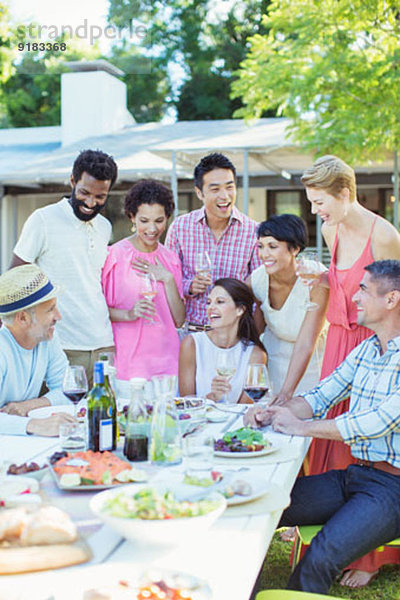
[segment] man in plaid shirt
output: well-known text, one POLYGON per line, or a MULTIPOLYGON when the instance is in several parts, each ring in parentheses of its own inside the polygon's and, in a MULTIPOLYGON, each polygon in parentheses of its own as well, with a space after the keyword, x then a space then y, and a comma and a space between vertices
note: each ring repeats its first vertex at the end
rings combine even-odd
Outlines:
POLYGON ((322 530, 314 537, 308 550, 291 575, 288 588, 327 594, 332 583, 340 571, 356 559, 400 536, 400 260, 381 260, 368 265, 359 290, 352 299, 357 305, 357 323, 372 329, 376 333, 356 347, 336 370, 308 393, 293 398, 281 406, 251 409, 246 417, 248 423, 263 425, 271 423, 274 430, 284 433, 343 441, 350 445, 355 462, 344 470, 332 470, 322 474, 299 478, 292 491, 291 503, 282 516, 280 526, 325 524, 322 530), (350 392, 349 411, 333 419, 322 419, 332 406, 348 397, 350 392))
POLYGON ((168 231, 165 244, 178 255, 182 262, 183 274, 183 290, 186 301, 186 316, 190 330, 202 330, 207 323, 206 305, 207 293, 212 282, 222 277, 233 277, 244 281, 251 272, 261 264, 258 258, 256 248, 256 232, 257 224, 235 207, 236 195, 236 169, 228 158, 218 153, 213 153, 202 158, 194 171, 194 181, 197 197, 203 202, 204 206, 178 218, 172 223, 168 231), (209 255, 212 265, 212 275, 205 272, 195 273, 195 256, 206 251, 209 255))

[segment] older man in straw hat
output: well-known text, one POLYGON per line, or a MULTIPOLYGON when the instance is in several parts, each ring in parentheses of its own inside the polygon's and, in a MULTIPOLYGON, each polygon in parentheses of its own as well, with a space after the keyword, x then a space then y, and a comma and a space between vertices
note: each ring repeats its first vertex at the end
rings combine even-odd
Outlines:
POLYGON ((57 339, 53 339, 55 324, 62 318, 56 306, 57 289, 37 265, 24 265, 13 269, 0 276, 0 316, 3 322, 0 335, 0 432, 10 434, 35 434, 47 436, 57 436, 60 422, 75 420, 69 415, 60 413, 45 419, 34 419, 27 416, 30 410, 45 406, 69 403, 62 392, 63 375, 67 364, 67 359, 57 339), (44 380, 49 390, 45 396, 38 397, 44 380))

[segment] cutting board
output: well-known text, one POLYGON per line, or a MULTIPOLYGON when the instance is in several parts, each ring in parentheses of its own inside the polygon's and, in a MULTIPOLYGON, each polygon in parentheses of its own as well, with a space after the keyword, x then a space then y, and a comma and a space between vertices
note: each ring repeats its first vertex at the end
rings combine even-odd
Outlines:
POLYGON ((88 561, 91 557, 91 552, 83 540, 79 540, 70 544, 59 544, 23 547, 19 546, 0 547, 0 575, 14 574, 35 571, 53 569, 70 566, 88 561))

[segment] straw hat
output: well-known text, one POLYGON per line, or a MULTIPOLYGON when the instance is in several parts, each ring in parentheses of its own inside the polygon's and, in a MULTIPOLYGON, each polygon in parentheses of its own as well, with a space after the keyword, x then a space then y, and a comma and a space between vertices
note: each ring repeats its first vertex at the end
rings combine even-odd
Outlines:
POLYGON ((60 290, 60 286, 53 286, 45 273, 36 264, 27 264, 11 269, 0 276, 0 316, 5 316, 15 312, 29 308, 56 297, 60 290))

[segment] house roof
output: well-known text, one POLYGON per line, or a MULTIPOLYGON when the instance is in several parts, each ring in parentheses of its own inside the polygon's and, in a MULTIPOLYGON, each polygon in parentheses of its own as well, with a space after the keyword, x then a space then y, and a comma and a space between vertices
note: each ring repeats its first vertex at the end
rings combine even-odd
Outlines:
MULTIPOLYGON (((244 151, 248 151, 248 171, 250 176, 275 174, 299 174, 312 163, 313 158, 288 139, 287 133, 288 119, 281 118, 261 119, 254 123, 247 123, 239 119, 207 121, 182 121, 174 123, 153 122, 128 126, 110 135, 88 138, 67 147, 61 147, 54 130, 51 140, 46 143, 44 133, 40 136, 40 131, 46 128, 33 128, 41 142, 33 140, 31 144, 21 144, 21 135, 17 136, 16 143, 12 144, 11 131, 6 143, 0 134, 0 185, 39 185, 49 183, 64 184, 68 182, 72 164, 80 150, 87 148, 99 148, 113 156, 119 165, 119 180, 133 181, 142 176, 154 176, 167 179, 171 176, 174 159, 178 178, 192 178, 193 167, 208 151, 222 151, 232 159, 240 175, 244 169, 244 151)), ((390 158, 380 163, 356 170, 363 172, 387 172, 392 170, 392 163, 390 158)), ((62 128, 47 128, 53 130, 62 128)))

